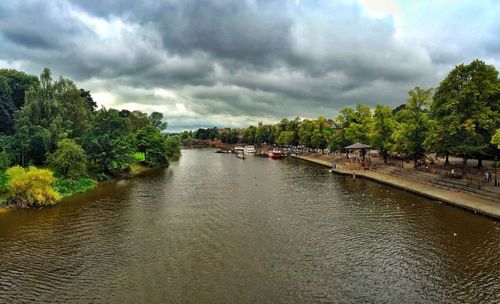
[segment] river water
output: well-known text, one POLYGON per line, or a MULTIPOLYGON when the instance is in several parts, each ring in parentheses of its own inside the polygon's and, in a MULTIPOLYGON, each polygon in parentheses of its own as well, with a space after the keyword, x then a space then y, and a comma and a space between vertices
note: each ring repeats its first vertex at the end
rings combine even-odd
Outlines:
POLYGON ((0 303, 58 303, 62 302, 81 303, 500 303, 500 225, 496 221, 372 182, 329 174, 325 168, 297 160, 274 160, 251 157, 243 161, 231 155, 217 154, 207 150, 184 150, 181 159, 165 170, 156 170, 136 179, 105 184, 90 192, 72 197, 56 207, 39 210, 0 210, 0 303))

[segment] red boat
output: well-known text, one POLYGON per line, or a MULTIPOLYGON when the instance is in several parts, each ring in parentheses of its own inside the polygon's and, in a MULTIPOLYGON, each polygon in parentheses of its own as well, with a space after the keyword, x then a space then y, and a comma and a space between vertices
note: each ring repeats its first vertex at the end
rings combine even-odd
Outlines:
POLYGON ((268 154, 269 158, 274 159, 281 159, 282 155, 281 151, 277 150, 272 150, 274 151, 269 151, 268 154))

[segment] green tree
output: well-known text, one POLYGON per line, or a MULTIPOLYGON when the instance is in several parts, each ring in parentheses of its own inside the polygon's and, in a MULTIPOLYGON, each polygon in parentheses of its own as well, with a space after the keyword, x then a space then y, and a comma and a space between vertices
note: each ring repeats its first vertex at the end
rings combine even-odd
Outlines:
POLYGON ((15 129, 14 130, 15 111, 22 107, 25 101, 25 92, 29 90, 33 86, 38 86, 38 80, 36 76, 26 74, 26 73, 10 69, 0 69, 0 133, 13 134, 15 129))
POLYGON ((416 167, 418 160, 425 156, 424 142, 428 132, 428 112, 429 112, 428 108, 432 94, 432 89, 427 89, 427 90, 416 87, 415 89, 410 91, 405 108, 399 111, 396 115, 398 123, 395 131, 393 135, 396 150, 405 154, 414 160, 414 166, 416 167))
POLYGON ((12 99, 12 92, 8 84, 7 79, 0 75, 0 132, 5 133, 10 133, 13 131, 14 123, 14 119, 13 114, 15 109, 13 100, 12 99))
POLYGON ((170 158, 174 157, 179 156, 181 152, 180 149, 180 138, 177 136, 168 136, 166 139, 166 155, 170 158))
POLYGON ((244 133, 242 137, 242 142, 248 143, 249 144, 253 144, 255 141, 256 129, 254 126, 250 126, 250 127, 244 130, 244 133))
POLYGON ((438 153, 459 155, 463 157, 463 164, 466 164, 467 159, 475 156, 479 159, 478 166, 481 166, 481 159, 489 153, 489 141, 496 129, 500 127, 500 81, 498 77, 498 72, 493 65, 488 65, 479 60, 475 60, 467 65, 462 64, 455 67, 440 84, 434 95, 431 111, 432 122, 430 135, 426 143, 429 148, 438 153))
POLYGON ((369 134, 372 117, 371 113, 370 108, 364 105, 358 104, 353 112, 349 112, 350 117, 348 119, 349 123, 348 124, 343 131, 347 140, 351 143, 357 143, 355 142, 365 143, 369 143, 369 134))
POLYGON ((149 116, 148 118, 151 125, 152 125, 161 131, 165 131, 167 128, 167 122, 164 121, 164 117, 162 113, 158 112, 152 112, 149 116))
POLYGON ((5 152, 0 152, 0 197, 8 191, 8 181, 9 179, 6 173, 6 171, 9 167, 10 163, 9 155, 5 152))
POLYGON ((314 121, 313 121, 307 119, 303 120, 298 130, 299 144, 304 146, 308 148, 313 148, 314 146, 312 139, 314 130, 315 130, 315 125, 314 121))
POLYGON ((68 178, 75 179, 83 177, 87 175, 87 157, 83 148, 74 141, 75 140, 68 139, 63 139, 57 143, 57 148, 55 152, 48 157, 48 163, 51 168, 55 170, 56 173, 60 175, 68 178))
POLYGON ((277 144, 282 145, 293 145, 296 143, 297 139, 296 133, 293 131, 281 131, 279 137, 277 141, 277 144))
POLYGON ((376 105, 374 112, 372 123, 370 127, 370 131, 369 136, 371 145, 378 150, 380 154, 383 158, 386 165, 387 163, 387 159, 390 151, 394 144, 392 136, 395 126, 395 122, 392 109, 388 107, 381 105, 376 105))
POLYGON ((497 129, 494 135, 491 140, 491 144, 497 145, 500 146, 500 129, 497 129))
POLYGON ((90 126, 90 120, 94 110, 89 103, 90 94, 86 95, 79 89, 76 86, 71 80, 60 77, 59 80, 54 83, 54 97, 57 101, 60 108, 60 114, 63 121, 63 124, 68 133, 68 137, 75 138, 81 138, 90 126))
POLYGON ((150 119, 146 113, 136 110, 129 113, 128 119, 129 119, 132 132, 136 133, 138 130, 146 126, 151 123, 150 119))
POLYGON ((137 146, 139 151, 144 153, 145 157, 145 161, 149 166, 154 167, 168 166, 167 143, 167 139, 165 135, 161 134, 160 130, 152 125, 148 125, 140 129, 137 134, 136 137, 137 146))
POLYGON ((18 111, 16 121, 16 136, 21 154, 21 164, 25 165, 27 161, 31 161, 37 164, 43 164, 47 153, 54 149, 56 142, 63 138, 67 137, 67 132, 64 128, 64 122, 61 113, 61 108, 60 103, 56 98, 54 86, 49 68, 45 68, 40 77, 40 82, 39 86, 31 87, 26 93, 26 101, 23 107, 18 111))
POLYGON ((112 109, 108 109, 102 108, 96 112, 92 121, 91 126, 87 132, 84 141, 84 148, 88 155, 89 160, 95 168, 101 171, 112 174, 118 173, 124 170, 128 170, 133 159, 132 156, 135 151, 135 147, 133 134, 131 130, 130 122, 127 118, 121 117, 119 111, 112 109))

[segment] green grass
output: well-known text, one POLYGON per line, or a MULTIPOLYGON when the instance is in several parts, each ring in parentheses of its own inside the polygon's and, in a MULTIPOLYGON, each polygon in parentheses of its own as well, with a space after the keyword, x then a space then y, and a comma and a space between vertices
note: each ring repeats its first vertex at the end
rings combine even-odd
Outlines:
POLYGON ((85 192, 96 187, 97 183, 95 180, 88 178, 81 178, 76 180, 64 178, 58 178, 54 184, 54 188, 57 192, 63 196, 69 196, 74 194, 79 193, 85 192))
POLYGON ((136 161, 145 161, 145 157, 144 153, 140 152, 135 152, 133 156, 136 161))

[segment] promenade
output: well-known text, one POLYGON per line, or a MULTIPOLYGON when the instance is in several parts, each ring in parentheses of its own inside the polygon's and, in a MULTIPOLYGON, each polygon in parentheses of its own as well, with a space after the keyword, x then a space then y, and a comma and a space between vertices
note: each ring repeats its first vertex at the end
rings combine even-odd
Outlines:
MULTIPOLYGON (((382 172, 369 170, 352 170, 345 168, 345 164, 337 163, 336 169, 332 169, 333 172, 340 174, 366 178, 381 183, 421 195, 442 202, 482 214, 496 219, 500 219, 500 198, 497 200, 482 197, 458 190, 446 189, 437 187, 408 178, 397 176, 382 172)), ((292 155, 292 157, 321 165, 331 169, 332 165, 331 161, 325 160, 320 158, 321 155, 302 155, 300 156, 292 155)))

